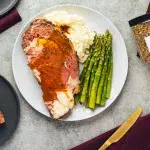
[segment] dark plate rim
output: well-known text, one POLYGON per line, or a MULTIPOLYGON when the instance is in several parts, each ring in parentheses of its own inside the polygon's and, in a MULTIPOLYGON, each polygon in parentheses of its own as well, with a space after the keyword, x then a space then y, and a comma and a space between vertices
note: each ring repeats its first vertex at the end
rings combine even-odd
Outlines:
POLYGON ((17 106, 18 118, 17 116, 16 127, 11 131, 11 135, 7 138, 1 143, 0 142, 0 146, 1 146, 11 138, 17 127, 19 122, 20 116, 20 104, 18 96, 14 88, 11 84, 6 78, 1 75, 0 74, 0 78, 1 78, 11 87, 12 91, 16 97, 17 106))
POLYGON ((19 0, 14 0, 13 4, 9 6, 6 10, 1 13, 0 12, 0 17, 1 17, 9 11, 16 5, 19 0))

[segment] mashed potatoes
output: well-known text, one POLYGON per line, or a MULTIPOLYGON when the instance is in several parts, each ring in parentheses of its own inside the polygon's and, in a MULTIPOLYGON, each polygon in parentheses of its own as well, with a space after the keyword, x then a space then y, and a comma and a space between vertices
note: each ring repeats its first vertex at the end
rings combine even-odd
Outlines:
POLYGON ((64 11, 52 11, 54 12, 45 15, 44 18, 45 18, 49 21, 50 21, 54 24, 61 26, 65 26, 63 25, 69 26, 68 32, 65 33, 66 36, 70 39, 73 44, 74 48, 77 53, 79 60, 79 61, 83 63, 86 59, 88 55, 88 51, 87 50, 89 47, 93 42, 95 34, 93 31, 91 31, 87 28, 83 19, 81 16, 75 14, 73 15, 68 13, 64 11))

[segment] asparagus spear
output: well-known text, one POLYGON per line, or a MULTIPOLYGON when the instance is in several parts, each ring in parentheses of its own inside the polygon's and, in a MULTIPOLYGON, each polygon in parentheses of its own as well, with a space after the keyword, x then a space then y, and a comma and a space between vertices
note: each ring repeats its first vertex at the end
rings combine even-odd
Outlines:
POLYGON ((96 58, 96 62, 95 60, 94 65, 92 69, 91 74, 89 86, 89 97, 90 95, 91 91, 94 80, 96 70, 98 66, 99 60, 101 58, 96 58))
POLYGON ((91 91, 94 79, 96 70, 97 69, 100 58, 100 54, 102 50, 102 43, 101 38, 102 38, 101 36, 99 42, 97 46, 98 46, 98 50, 99 52, 96 56, 96 61, 95 59, 94 65, 91 72, 90 82, 89 87, 89 97, 91 92, 91 91))
POLYGON ((99 43, 100 38, 98 35, 94 44, 92 54, 91 52, 91 57, 88 58, 92 58, 88 60, 90 61, 89 64, 88 68, 86 72, 84 82, 83 79, 81 83, 82 91, 80 93, 80 101, 81 103, 85 102, 85 101, 87 98, 86 93, 87 95, 88 90, 88 86, 90 77, 91 71, 93 67, 93 65, 95 61, 95 59, 99 52, 98 50, 98 46, 97 46, 99 43))
POLYGON ((97 69, 100 57, 100 51, 99 51, 97 56, 96 56, 95 60, 91 73, 89 81, 89 85, 88 94, 87 93, 88 97, 87 100, 88 100, 87 104, 86 104, 88 108, 89 99, 91 92, 92 87, 94 80, 96 69, 97 69))
POLYGON ((110 56, 108 65, 106 79, 105 80, 103 92, 102 96, 102 100, 100 105, 103 106, 105 106, 106 99, 110 97, 111 82, 112 74, 112 68, 113 70, 112 61, 113 63, 112 56, 112 46, 109 48, 111 48, 110 52, 110 56), (107 91, 107 87, 108 89, 108 94, 107 91))
MULTIPOLYGON (((103 43, 102 47, 102 51, 101 54, 100 59, 97 70, 95 74, 95 76, 91 90, 90 97, 89 98, 88 107, 92 109, 96 108, 95 107, 95 103, 97 91, 98 84, 100 79, 102 68, 104 60, 105 52, 105 48, 103 43)), ((103 38, 105 37, 103 36, 102 40, 105 40, 103 38)))
POLYGON ((110 97, 111 88, 112 82, 113 66, 113 57, 111 56, 110 69, 108 77, 107 90, 106 94, 106 98, 109 99, 110 97))
MULTIPOLYGON (((98 41, 98 37, 96 33, 94 39, 94 40, 92 45, 89 47, 89 55, 86 61, 83 69, 81 74, 79 78, 80 80, 80 89, 82 89, 82 83, 83 83, 86 72, 89 65, 90 60, 93 52, 94 50, 94 48, 98 41)), ((80 97, 81 91, 77 94, 76 93, 74 97, 75 105, 77 103, 80 97)))
POLYGON ((90 46, 89 51, 89 55, 86 61, 83 69, 79 79, 80 79, 81 84, 82 83, 84 79, 87 69, 89 65, 90 60, 92 56, 93 50, 94 52, 95 45, 96 45, 98 41, 98 38, 97 33, 94 38, 93 44, 90 46))
POLYGON ((86 75, 87 68, 88 68, 91 57, 90 53, 86 61, 83 69, 79 79, 80 79, 81 84, 82 83, 84 79, 85 73, 86 75))
POLYGON ((95 55, 97 54, 93 55, 90 61, 90 63, 88 69, 86 73, 85 78, 83 85, 83 87, 80 98, 80 102, 83 103, 85 102, 87 96, 88 88, 88 87, 90 76, 91 71, 95 60, 95 55))
POLYGON ((101 96, 103 91, 103 87, 105 79, 106 72, 107 68, 106 69, 107 65, 108 62, 106 61, 104 64, 104 66, 102 72, 100 81, 98 85, 97 95, 96 100, 96 104, 100 104, 101 102, 101 96))
MULTIPOLYGON (((112 45, 112 37, 110 33, 108 32, 110 31, 106 31, 105 35, 109 38, 107 38, 106 49, 107 49, 106 54, 104 65, 100 81, 98 87, 96 102, 96 104, 101 104, 103 89, 104 91, 104 85, 105 87, 104 83, 106 79, 107 81, 107 79, 106 75, 107 76, 106 72, 107 74, 107 69, 110 56, 112 48, 111 49, 112 45)), ((106 95, 106 89, 104 92, 103 99, 106 99, 104 98, 106 95)))
MULTIPOLYGON (((105 79, 104 84, 102 95, 101 101, 100 104, 101 106, 105 106, 106 96, 107 90, 108 78, 110 70, 111 64, 111 58, 109 58, 108 63, 106 75, 105 79)), ((111 56, 110 55, 110 57, 111 57, 111 56)))
POLYGON ((79 94, 80 93, 74 95, 74 103, 76 104, 78 102, 79 98, 79 94))
POLYGON ((100 57, 101 50, 102 48, 101 44, 102 44, 101 40, 102 36, 100 34, 98 37, 99 39, 96 45, 95 44, 95 49, 94 54, 95 52, 94 57, 95 55, 95 61, 93 65, 93 67, 91 71, 90 76, 88 88, 88 92, 87 97, 86 96, 87 101, 85 106, 88 108, 88 104, 91 90, 95 75, 96 69, 97 69, 100 57))

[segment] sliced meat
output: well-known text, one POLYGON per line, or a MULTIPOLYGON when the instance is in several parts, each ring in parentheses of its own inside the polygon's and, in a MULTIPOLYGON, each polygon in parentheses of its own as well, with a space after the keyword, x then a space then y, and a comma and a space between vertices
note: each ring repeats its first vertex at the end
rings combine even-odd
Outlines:
POLYGON ((1 111, 0 112, 0 125, 4 123, 5 121, 4 117, 1 111))
POLYGON ((51 35, 52 34, 54 29, 54 25, 50 22, 47 21, 43 19, 38 19, 32 22, 30 27, 23 33, 23 37, 22 44, 23 48, 24 48, 30 45, 30 44, 33 40, 33 39, 41 37, 39 38, 43 38, 48 39, 51 35))
POLYGON ((33 21, 29 28, 25 32, 23 35, 22 45, 25 53, 27 57, 29 66, 33 71, 33 73, 39 82, 41 86, 43 93, 43 98, 46 105, 53 117, 57 119, 61 117, 65 114, 71 109, 73 108, 74 102, 73 95, 79 92, 79 79, 78 62, 77 57, 71 42, 69 40, 56 26, 49 22, 43 19, 39 19, 34 21, 33 21))
POLYGON ((78 67, 77 57, 75 53, 73 54, 69 57, 67 58, 66 63, 66 67, 69 71, 72 78, 75 79, 76 79, 76 78, 78 75, 78 69, 77 65, 78 67))
POLYGON ((70 74, 66 67, 64 66, 62 69, 61 73, 63 84, 66 84, 70 75, 70 74))

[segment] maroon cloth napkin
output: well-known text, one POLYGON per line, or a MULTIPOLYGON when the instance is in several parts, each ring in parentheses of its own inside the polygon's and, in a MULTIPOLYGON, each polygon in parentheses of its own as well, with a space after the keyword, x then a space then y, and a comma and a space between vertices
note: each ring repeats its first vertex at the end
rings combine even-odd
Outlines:
POLYGON ((1 33, 7 29, 14 25, 18 22, 21 21, 21 18, 19 14, 15 8, 14 9, 10 11, 10 12, 5 15, 1 17, 0 18, 0 33, 1 33))
MULTIPOLYGON (((138 120, 128 132, 120 141, 116 143, 111 145, 108 149, 109 150, 150 150, 150 115, 149 115, 142 117, 139 119, 138 120)), ((76 147, 71 149, 72 150, 98 150, 109 137, 116 131, 118 127, 116 128, 111 130, 95 138, 80 145, 76 147)))
POLYGON ((150 11, 150 2, 147 10, 147 13, 149 13, 150 11))

